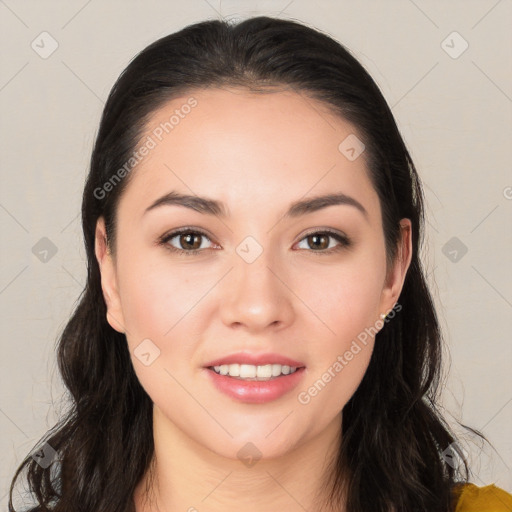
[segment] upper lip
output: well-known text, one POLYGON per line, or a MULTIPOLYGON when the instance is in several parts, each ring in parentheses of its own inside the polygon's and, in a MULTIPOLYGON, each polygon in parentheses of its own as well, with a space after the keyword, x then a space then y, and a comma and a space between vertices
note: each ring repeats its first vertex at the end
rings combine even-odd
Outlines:
POLYGON ((240 364, 246 364, 258 366, 261 366, 269 364, 276 364, 287 365, 291 367, 301 367, 306 366, 301 362, 297 361, 285 356, 279 354, 271 353, 253 354, 245 352, 238 352, 240 353, 235 353, 213 360, 205 364, 205 367, 210 367, 233 364, 239 363, 240 364))

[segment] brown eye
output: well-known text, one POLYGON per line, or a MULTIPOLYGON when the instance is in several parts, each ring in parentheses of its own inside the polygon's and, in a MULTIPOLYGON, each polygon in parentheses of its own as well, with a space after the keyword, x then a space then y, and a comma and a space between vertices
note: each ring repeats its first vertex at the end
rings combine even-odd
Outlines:
POLYGON ((187 255, 193 255, 203 251, 206 248, 202 246, 203 239, 210 241, 207 235, 199 231, 188 229, 183 229, 175 231, 163 236, 159 241, 159 244, 164 246, 164 247, 172 252, 187 255), (175 241, 172 244, 171 241, 175 241))
POLYGON ((195 250, 199 249, 201 245, 201 239, 202 235, 193 233, 189 233, 185 234, 179 235, 179 241, 181 245, 184 249, 188 249, 195 250))
POLYGON ((329 240, 330 236, 323 234, 314 234, 307 237, 306 237, 308 241, 309 245, 309 247, 317 249, 321 249, 323 250, 328 248, 329 246, 329 240))
POLYGON ((310 249, 310 252, 318 253, 320 255, 333 253, 351 245, 349 238, 342 234, 331 231, 316 231, 306 235, 299 243, 306 241, 306 247, 301 247, 301 249, 310 249), (331 240, 336 240, 338 244, 330 243, 331 240))

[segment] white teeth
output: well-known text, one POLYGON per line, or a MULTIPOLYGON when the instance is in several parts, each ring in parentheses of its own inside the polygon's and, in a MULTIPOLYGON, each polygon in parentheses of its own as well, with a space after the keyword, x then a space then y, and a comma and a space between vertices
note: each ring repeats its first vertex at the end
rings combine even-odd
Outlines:
POLYGON ((239 376, 244 379, 247 378, 255 378, 257 373, 257 367, 256 367, 252 365, 242 364, 241 363, 240 368, 239 376))
POLYGON ((261 366, 257 366, 257 370, 256 375, 259 378, 268 378, 272 377, 272 366, 274 365, 269 364, 267 365, 261 366))
POLYGON ((297 370, 297 367, 291 367, 287 365, 274 364, 260 365, 259 366, 246 364, 228 364, 217 366, 212 367, 215 372, 221 375, 226 375, 246 380, 269 380, 276 377, 293 373, 297 370))

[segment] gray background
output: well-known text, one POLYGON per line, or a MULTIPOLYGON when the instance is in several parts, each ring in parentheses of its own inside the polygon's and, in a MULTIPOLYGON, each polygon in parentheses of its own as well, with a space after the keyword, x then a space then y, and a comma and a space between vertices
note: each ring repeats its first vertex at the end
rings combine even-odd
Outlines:
POLYGON ((511 341, 512 275, 510 263, 512 248, 511 102, 512 4, 509 0, 451 1, 401 0, 374 2, 290 0, 276 1, 98 1, 32 1, 0 0, 0 31, 2 42, 0 90, 0 158, 2 177, 0 196, 0 223, 2 231, 0 279, 0 303, 2 338, 0 405, 0 507, 6 507, 8 484, 17 464, 52 425, 65 406, 54 354, 56 341, 83 286, 86 269, 79 214, 82 188, 101 110, 114 81, 133 56, 153 40, 203 19, 219 17, 242 18, 259 14, 293 18, 319 28, 349 47, 367 68, 387 98, 422 178, 427 202, 427 235, 422 253, 448 347, 446 369, 452 364, 441 395, 450 423, 454 418, 483 431, 495 447, 483 446, 462 430, 464 446, 471 456, 476 485, 494 483, 512 492, 512 345, 511 341))

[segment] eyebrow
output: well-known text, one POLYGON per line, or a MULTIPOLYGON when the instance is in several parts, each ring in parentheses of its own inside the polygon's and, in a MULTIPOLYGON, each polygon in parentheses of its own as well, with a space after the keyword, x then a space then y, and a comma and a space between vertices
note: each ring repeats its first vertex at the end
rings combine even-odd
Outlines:
MULTIPOLYGON (((159 198, 146 208, 144 214, 158 207, 165 206, 182 206, 196 211, 203 214, 211 215, 222 218, 229 217, 224 203, 210 198, 193 195, 182 194, 175 191, 172 191, 159 198)), ((346 205, 353 206, 362 213, 368 221, 368 212, 361 203, 352 197, 342 193, 336 193, 318 196, 293 202, 284 216, 288 218, 296 218, 302 215, 309 214, 334 205, 346 205)))

